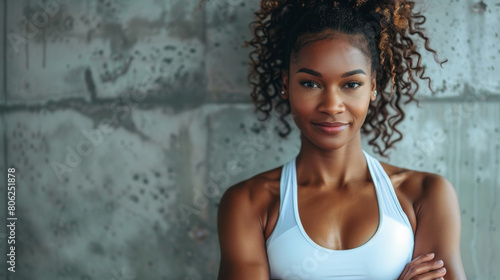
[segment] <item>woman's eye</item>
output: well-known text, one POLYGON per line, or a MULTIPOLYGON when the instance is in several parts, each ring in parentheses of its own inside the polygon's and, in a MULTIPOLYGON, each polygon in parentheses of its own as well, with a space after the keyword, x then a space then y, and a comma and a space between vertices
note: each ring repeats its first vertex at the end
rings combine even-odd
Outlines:
POLYGON ((346 84, 346 86, 348 89, 352 89, 362 86, 362 84, 357 82, 350 82, 346 84))
POLYGON ((316 86, 316 87, 320 88, 319 87, 315 82, 311 81, 304 81, 306 82, 301 82, 301 86, 302 85, 308 88, 312 88, 316 86))

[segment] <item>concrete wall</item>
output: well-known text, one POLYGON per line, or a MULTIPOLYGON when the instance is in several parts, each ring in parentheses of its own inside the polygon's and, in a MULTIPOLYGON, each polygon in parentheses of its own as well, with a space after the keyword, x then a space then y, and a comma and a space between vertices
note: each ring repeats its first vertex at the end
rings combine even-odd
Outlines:
MULTIPOLYGON (((55 1, 3 0, 0 5, 0 89, 1 132, 0 143, 0 167, 2 182, 7 180, 7 168, 16 168, 16 273, 0 270, 0 279, 82 279, 215 279, 219 257, 215 220, 218 200, 225 188, 262 171, 278 166, 289 160, 300 149, 297 130, 285 140, 272 133, 273 122, 259 123, 250 102, 246 80, 249 49, 241 48, 243 41, 251 38, 248 26, 259 1, 212 0, 200 9, 197 0, 152 0, 144 1, 122 0, 55 1)), ((500 216, 498 203, 500 196, 500 80, 498 76, 500 57, 500 6, 488 0, 485 8, 471 0, 419 3, 426 10, 428 34, 433 38, 431 45, 449 62, 440 68, 428 54, 425 58, 437 95, 432 95, 424 86, 420 92, 421 108, 410 106, 402 129, 406 136, 391 157, 390 164, 443 174, 453 183, 459 196, 463 224, 461 250, 468 279, 500 279, 500 216)), ((2 264, 6 259, 6 241, 10 232, 1 230, 2 264)), ((0 216, 6 217, 7 195, 4 191, 0 216)))

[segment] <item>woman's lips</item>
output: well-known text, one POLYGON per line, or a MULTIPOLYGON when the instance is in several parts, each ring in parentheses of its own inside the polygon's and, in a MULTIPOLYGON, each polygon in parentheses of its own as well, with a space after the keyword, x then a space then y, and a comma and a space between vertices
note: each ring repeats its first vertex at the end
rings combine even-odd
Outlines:
POLYGON ((348 123, 343 123, 338 122, 334 123, 313 123, 314 126, 322 132, 329 134, 336 134, 346 129, 348 125, 348 123))

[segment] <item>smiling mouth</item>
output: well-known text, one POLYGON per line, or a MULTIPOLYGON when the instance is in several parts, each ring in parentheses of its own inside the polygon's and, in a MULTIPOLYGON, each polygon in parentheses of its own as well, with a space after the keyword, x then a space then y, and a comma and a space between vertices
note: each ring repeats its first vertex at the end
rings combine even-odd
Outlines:
POLYGON ((312 123, 314 127, 315 127, 320 131, 327 134, 337 134, 341 132, 347 128, 349 124, 347 123, 336 122, 334 123, 312 123))

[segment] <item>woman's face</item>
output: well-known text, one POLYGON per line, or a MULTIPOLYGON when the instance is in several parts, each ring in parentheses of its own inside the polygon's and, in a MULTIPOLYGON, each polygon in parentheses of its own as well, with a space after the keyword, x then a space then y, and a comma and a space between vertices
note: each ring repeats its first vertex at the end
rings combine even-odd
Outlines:
POLYGON ((346 37, 351 35, 340 35, 330 39, 326 39, 310 43, 303 48, 297 60, 290 62, 290 73, 283 72, 283 89, 286 93, 283 97, 288 98, 291 106, 291 111, 294 121, 305 138, 318 147, 325 150, 332 150, 342 147, 360 135, 360 129, 366 117, 370 101, 375 101, 374 93, 376 86, 375 73, 371 73, 371 61, 362 51, 350 43, 346 37))

